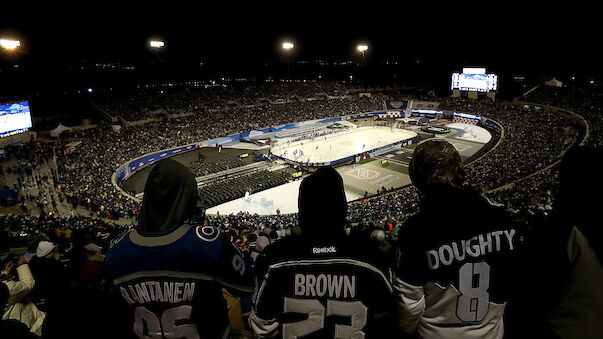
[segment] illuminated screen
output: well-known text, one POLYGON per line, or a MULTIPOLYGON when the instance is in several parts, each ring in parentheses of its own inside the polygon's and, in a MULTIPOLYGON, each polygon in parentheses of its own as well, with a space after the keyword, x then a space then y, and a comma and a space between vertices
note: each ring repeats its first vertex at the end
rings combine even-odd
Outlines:
POLYGON ((486 74, 486 68, 479 67, 481 68, 463 68, 463 73, 466 74, 486 74))
POLYGON ((459 89, 463 91, 475 91, 484 92, 493 91, 497 90, 497 82, 498 80, 496 74, 475 74, 457 73, 453 73, 451 81, 451 89, 459 89))
POLYGON ((22 102, 0 105, 0 137, 5 137, 27 131, 28 129, 32 127, 32 123, 29 105, 27 101, 22 102))

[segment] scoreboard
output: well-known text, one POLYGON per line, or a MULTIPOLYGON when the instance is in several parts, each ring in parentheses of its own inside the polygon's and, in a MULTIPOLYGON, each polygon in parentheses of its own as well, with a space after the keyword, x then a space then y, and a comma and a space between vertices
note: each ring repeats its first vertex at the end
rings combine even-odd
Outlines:
POLYGON ((32 122, 29 105, 27 101, 16 102, 0 105, 0 138, 6 137, 28 131, 32 126, 32 122))
POLYGON ((485 68, 464 68, 462 73, 453 73, 451 79, 451 90, 458 89, 462 91, 476 91, 481 92, 496 91, 498 84, 498 78, 496 74, 487 74, 485 68))

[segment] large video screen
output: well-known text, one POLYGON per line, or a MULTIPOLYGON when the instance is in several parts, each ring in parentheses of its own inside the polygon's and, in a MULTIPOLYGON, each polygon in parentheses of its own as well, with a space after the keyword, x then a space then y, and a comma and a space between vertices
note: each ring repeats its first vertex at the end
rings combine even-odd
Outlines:
POLYGON ((25 101, 23 102, 12 103, 0 105, 0 138, 24 132, 32 127, 32 121, 30 111, 29 103, 25 101))
POLYGON ((497 89, 497 84, 498 80, 497 75, 493 74, 482 74, 460 73, 453 73, 451 81, 451 89, 459 89, 462 91, 477 91, 481 92, 496 91, 497 89))

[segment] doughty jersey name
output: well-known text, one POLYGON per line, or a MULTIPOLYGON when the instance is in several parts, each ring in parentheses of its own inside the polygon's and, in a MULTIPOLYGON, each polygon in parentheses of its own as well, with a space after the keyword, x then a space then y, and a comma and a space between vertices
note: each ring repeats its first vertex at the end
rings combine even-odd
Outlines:
POLYGON ((513 228, 508 230, 496 231, 478 235, 466 240, 454 241, 449 244, 445 244, 436 249, 426 251, 429 268, 433 270, 437 269, 442 265, 447 266, 452 264, 455 260, 459 262, 464 261, 467 256, 475 258, 482 256, 489 253, 502 251, 504 247, 511 251, 515 248, 513 242, 516 232, 513 228))

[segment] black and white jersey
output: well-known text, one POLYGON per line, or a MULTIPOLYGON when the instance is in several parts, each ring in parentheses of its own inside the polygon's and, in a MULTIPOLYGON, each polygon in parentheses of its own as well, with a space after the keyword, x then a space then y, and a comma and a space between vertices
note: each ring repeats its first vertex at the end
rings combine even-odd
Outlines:
POLYGON ((392 289, 387 271, 382 266, 386 261, 381 259, 381 254, 372 243, 352 241, 348 239, 334 240, 321 240, 309 239, 302 236, 294 236, 279 241, 267 247, 265 252, 258 259, 256 268, 257 278, 256 290, 250 324, 255 334, 259 337, 304 338, 372 338, 385 337, 389 328, 378 320, 393 308, 392 289))
POLYGON ((420 212, 409 219, 400 230, 394 286, 398 296, 399 322, 406 332, 418 331, 419 335, 429 338, 456 337, 501 338, 505 332, 503 317, 507 305, 521 279, 519 261, 523 246, 523 232, 502 208, 494 205, 473 190, 451 189, 441 196, 423 200, 420 212))

